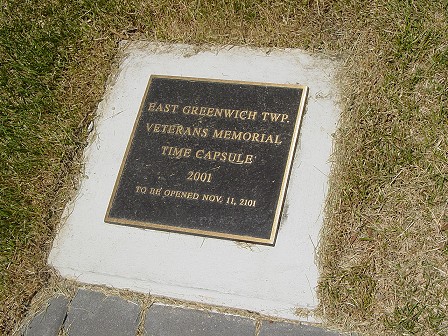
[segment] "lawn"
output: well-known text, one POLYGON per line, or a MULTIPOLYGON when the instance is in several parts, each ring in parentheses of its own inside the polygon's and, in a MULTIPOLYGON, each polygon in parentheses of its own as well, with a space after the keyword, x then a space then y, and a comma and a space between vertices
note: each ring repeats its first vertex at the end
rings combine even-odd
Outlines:
POLYGON ((26 313, 33 296, 48 283, 51 273, 45 262, 65 204, 75 192, 90 123, 95 118, 95 106, 101 98, 108 74, 115 65, 119 41, 141 39, 170 42, 300 48, 310 52, 336 55, 344 61, 339 73, 342 114, 339 129, 335 137, 332 174, 319 253, 320 282, 318 290, 320 301, 318 312, 328 324, 373 335, 395 334, 448 335, 448 35, 448 1, 377 0, 367 1, 328 0, 264 1, 259 0, 167 1, 106 1, 4 0, 0 6, 0 330, 7 336, 26 313))

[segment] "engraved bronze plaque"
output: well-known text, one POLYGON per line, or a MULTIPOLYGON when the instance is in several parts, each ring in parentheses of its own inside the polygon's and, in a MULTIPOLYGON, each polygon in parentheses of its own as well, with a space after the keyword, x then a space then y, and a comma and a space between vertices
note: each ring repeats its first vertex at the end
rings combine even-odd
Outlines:
POLYGON ((287 85, 162 76, 151 76, 126 151, 105 218, 105 222, 264 244, 274 245, 279 224, 308 88, 300 85, 287 85))

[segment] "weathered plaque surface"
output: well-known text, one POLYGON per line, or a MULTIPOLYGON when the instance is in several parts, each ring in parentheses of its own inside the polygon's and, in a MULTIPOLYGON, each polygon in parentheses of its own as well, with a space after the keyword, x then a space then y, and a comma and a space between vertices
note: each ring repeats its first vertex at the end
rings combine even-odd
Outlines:
POLYGON ((151 76, 149 81, 114 189, 105 218, 105 222, 266 244, 274 245, 279 223, 308 87, 297 85, 287 85, 162 76, 151 76))

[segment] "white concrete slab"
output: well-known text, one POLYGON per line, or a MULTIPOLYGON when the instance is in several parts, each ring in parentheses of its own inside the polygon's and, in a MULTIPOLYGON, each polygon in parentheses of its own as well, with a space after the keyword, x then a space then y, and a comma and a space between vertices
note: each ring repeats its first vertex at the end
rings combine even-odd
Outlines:
POLYGON ((318 276, 315 260, 315 247, 318 242, 330 168, 329 158, 332 148, 332 137, 338 120, 337 95, 335 80, 336 61, 327 58, 313 56, 297 50, 264 50, 239 47, 211 48, 199 51, 196 47, 184 45, 168 45, 138 42, 126 45, 118 73, 110 83, 103 101, 99 104, 94 136, 85 153, 85 174, 77 196, 66 208, 68 216, 54 242, 49 261, 63 276, 84 282, 105 285, 182 299, 246 309, 284 318, 301 319, 294 313, 296 308, 314 308, 318 304, 315 292, 318 276), (231 241, 107 224, 103 220, 126 147, 150 74, 309 85, 310 92, 293 167, 282 220, 275 247, 243 244, 231 241))

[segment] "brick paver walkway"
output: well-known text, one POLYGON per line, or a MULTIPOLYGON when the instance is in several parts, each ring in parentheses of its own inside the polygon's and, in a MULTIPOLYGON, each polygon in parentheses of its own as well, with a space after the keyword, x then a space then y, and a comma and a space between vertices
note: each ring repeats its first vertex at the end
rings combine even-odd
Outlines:
MULTIPOLYGON (((107 296, 102 293, 90 290, 79 289, 71 302, 66 296, 57 296, 50 299, 40 313, 33 317, 23 330, 21 335, 32 336, 58 336, 62 330, 63 335, 74 336, 136 336, 142 308, 137 303, 125 300, 116 296, 107 296)), ((338 336, 342 334, 311 326, 264 320, 259 320, 262 327, 256 328, 257 321, 249 318, 213 312, 160 304, 156 303, 147 308, 144 323, 144 335, 151 336, 297 336, 338 336)))

